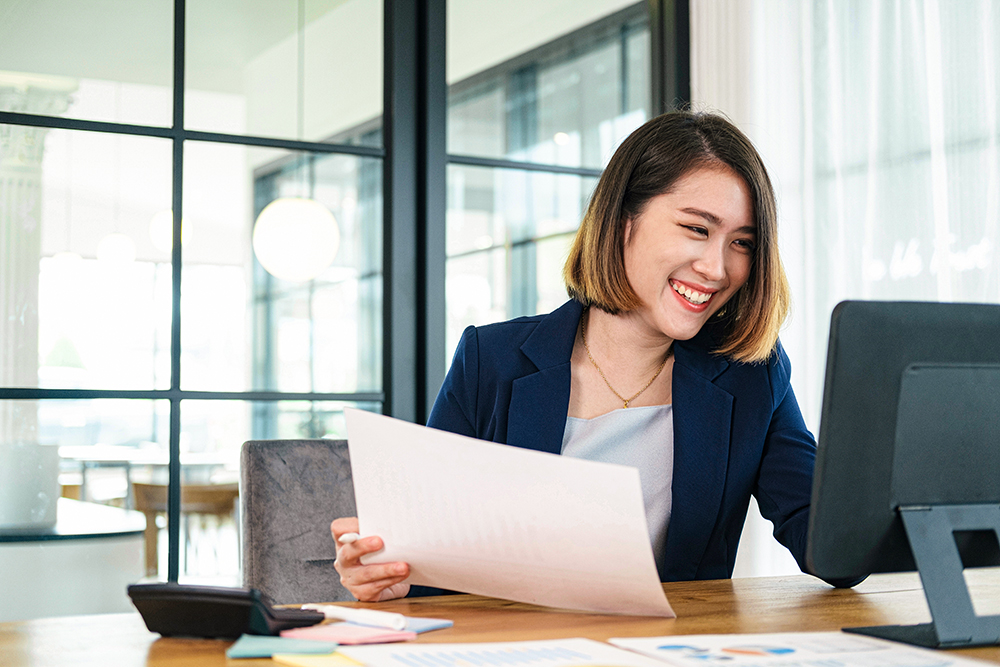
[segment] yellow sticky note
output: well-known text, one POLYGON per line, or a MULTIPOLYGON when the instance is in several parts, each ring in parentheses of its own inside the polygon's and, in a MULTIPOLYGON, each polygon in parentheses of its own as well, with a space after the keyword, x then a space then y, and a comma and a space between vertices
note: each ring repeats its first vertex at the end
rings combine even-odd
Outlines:
POLYGON ((276 662, 291 667, 358 667, 364 664, 350 658, 340 653, 336 652, 324 655, 288 654, 274 654, 271 659, 276 662))

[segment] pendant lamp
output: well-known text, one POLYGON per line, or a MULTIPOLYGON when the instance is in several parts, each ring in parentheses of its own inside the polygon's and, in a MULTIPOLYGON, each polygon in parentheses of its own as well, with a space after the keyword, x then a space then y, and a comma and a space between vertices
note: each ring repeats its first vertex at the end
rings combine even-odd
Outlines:
POLYGON ((328 208, 315 200, 296 197, 285 197, 274 200, 262 210, 255 223, 252 239, 254 253, 264 269, 277 278, 291 282, 305 282, 316 278, 332 264, 339 247, 340 235, 336 219, 328 208))

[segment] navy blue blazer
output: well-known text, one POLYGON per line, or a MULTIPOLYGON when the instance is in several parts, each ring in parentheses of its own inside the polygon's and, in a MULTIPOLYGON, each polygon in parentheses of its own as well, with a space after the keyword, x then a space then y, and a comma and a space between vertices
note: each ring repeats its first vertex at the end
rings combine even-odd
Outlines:
MULTIPOLYGON (((775 537, 788 548, 805 572, 806 538, 816 444, 804 422, 789 382, 790 363, 781 345, 766 363, 745 364, 712 354, 712 330, 708 326, 692 340, 675 342, 672 386, 674 430, 673 500, 660 576, 662 581, 730 578, 751 495, 756 496, 762 515, 773 523, 775 537)), ((570 395, 570 359, 583 306, 572 300, 550 314, 465 329, 427 425, 481 439, 560 454, 570 395)))

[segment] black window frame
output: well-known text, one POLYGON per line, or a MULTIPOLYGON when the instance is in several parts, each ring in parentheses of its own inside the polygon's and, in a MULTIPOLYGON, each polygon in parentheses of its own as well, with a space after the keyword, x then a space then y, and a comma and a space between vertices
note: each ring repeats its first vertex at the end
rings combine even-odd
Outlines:
MULTIPOLYGON (((374 147, 184 130, 186 0, 175 0, 173 28, 173 118, 170 128, 0 111, 0 124, 161 138, 172 141, 172 199, 173 221, 170 386, 162 390, 115 390, 0 387, 0 400, 82 400, 105 399, 158 400, 169 401, 168 581, 176 582, 179 574, 181 469, 180 458, 181 402, 193 400, 381 402, 384 414, 423 424, 445 374, 445 254, 446 170, 449 163, 595 176, 599 170, 452 155, 446 153, 447 86, 445 57, 446 29, 446 0, 383 0, 384 40, 383 147, 374 147), (181 389, 181 290, 184 145, 187 141, 275 148, 312 154, 333 153, 381 159, 383 171, 383 391, 350 393, 254 391, 193 391, 181 389)), ((690 99, 690 53, 689 0, 648 0, 651 34, 651 111, 654 115, 682 105, 690 99)))

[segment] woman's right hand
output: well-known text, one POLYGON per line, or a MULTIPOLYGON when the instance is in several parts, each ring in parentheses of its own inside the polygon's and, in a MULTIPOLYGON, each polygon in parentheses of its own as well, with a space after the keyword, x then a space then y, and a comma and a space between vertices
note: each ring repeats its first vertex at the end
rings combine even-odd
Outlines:
POLYGON ((406 596, 411 586, 404 581, 410 574, 409 564, 402 562, 396 562, 365 565, 360 562, 363 555, 380 551, 385 545, 379 536, 364 537, 347 544, 340 544, 340 537, 347 533, 358 533, 359 525, 356 517, 334 519, 331 525, 331 532, 336 545, 337 557, 334 565, 341 577, 341 584, 360 601, 369 602, 385 601, 406 596))

